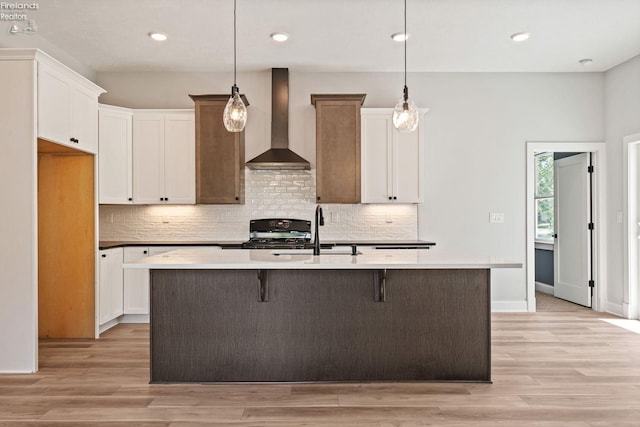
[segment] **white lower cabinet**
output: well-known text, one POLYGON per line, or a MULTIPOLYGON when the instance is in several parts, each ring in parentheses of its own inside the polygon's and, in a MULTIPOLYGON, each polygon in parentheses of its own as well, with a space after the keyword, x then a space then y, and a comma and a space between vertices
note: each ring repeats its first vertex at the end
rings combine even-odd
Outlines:
MULTIPOLYGON (((124 281, 124 314, 149 314, 149 269, 124 269, 123 273, 124 281)), ((144 247, 131 246, 124 248, 124 263, 132 262, 144 257, 149 256, 149 247, 144 247)))
POLYGON ((123 261, 123 248, 114 248, 99 251, 99 323, 102 325, 120 316, 124 313, 123 306, 123 271, 122 267, 123 261))
MULTIPOLYGON (((149 308, 149 287, 150 281, 148 269, 124 269, 124 314, 140 314, 147 315, 150 313, 149 308)), ((133 262, 141 258, 167 252, 172 250, 185 248, 185 246, 161 246, 143 247, 129 246, 124 248, 124 263, 133 262)))

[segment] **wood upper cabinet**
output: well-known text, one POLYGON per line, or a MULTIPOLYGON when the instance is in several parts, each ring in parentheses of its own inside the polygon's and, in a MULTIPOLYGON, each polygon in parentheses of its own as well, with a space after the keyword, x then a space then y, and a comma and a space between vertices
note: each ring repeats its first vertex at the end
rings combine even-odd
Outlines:
POLYGON ((195 170, 194 149, 194 116, 192 110, 135 110, 133 116, 133 200, 135 204, 195 204, 195 170))
MULTIPOLYGON (((190 95, 195 102, 196 140, 196 204, 244 204, 245 136, 244 131, 236 133, 228 132, 224 126, 222 118, 224 109, 230 95, 190 95)), ((245 105, 249 105, 248 101, 242 96, 245 105)))
POLYGON ((403 133, 394 128, 392 120, 393 108, 364 108, 361 112, 362 132, 362 203, 421 203, 423 196, 424 179, 423 164, 424 149, 423 144, 423 116, 427 109, 421 109, 418 129, 413 132, 403 133))
POLYGON ((318 203, 361 203, 361 134, 360 111, 366 94, 311 94, 311 103, 316 107, 316 199, 318 203))
POLYGON ((69 146, 91 153, 98 153, 98 96, 105 91, 95 85, 51 58, 42 54, 38 64, 38 136, 43 139, 69 146))

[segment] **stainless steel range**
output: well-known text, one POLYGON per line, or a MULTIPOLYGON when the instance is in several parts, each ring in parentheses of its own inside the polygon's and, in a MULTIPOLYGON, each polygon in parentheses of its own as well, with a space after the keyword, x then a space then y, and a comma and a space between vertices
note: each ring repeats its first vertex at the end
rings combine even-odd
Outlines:
POLYGON ((295 219, 272 219, 258 219, 250 221, 250 239, 242 244, 242 249, 298 249, 311 248, 311 221, 295 219))

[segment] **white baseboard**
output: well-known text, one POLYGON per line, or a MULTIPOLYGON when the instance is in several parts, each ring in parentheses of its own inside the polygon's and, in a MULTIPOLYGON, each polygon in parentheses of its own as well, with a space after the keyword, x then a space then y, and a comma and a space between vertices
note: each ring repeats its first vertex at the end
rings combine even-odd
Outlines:
POLYGON ((126 314, 120 319, 120 323, 149 323, 150 321, 150 315, 148 314, 126 314))
POLYGON ((626 318, 624 314, 624 309, 623 304, 618 304, 612 303, 607 301, 605 304, 605 312, 612 314, 617 316, 626 318))
POLYGON ((539 282, 535 281, 535 290, 546 294, 553 295, 554 295, 554 286, 539 282))
POLYGON ((622 305, 623 313, 623 317, 626 319, 630 319, 629 310, 629 303, 623 303, 622 305))
POLYGON ((99 333, 101 334, 109 329, 113 327, 119 323, 119 318, 115 318, 99 326, 99 333))
POLYGON ((26 370, 17 370, 13 371, 9 370, 0 370, 0 375, 9 374, 33 374, 37 372, 38 371, 26 370))
POLYGON ((527 300, 515 300, 513 301, 491 301, 491 312, 528 312, 527 300))

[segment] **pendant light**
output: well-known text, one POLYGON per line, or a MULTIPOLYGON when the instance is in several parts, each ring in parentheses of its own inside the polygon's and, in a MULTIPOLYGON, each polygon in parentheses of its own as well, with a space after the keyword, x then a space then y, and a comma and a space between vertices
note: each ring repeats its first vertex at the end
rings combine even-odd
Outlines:
POLYGON ((406 0, 404 0, 404 31, 405 37, 403 42, 404 44, 404 84, 403 95, 394 108, 393 117, 393 125, 401 132, 413 132, 417 127, 419 119, 418 110, 414 102, 409 98, 408 89, 406 82, 407 78, 407 61, 406 57, 407 29, 406 30, 407 13, 406 0))
POLYGON ((225 107, 223 114, 223 120, 225 128, 230 132, 240 132, 244 130, 247 118, 247 109, 241 98, 236 82, 236 0, 234 0, 234 83, 231 90, 231 95, 225 107))

